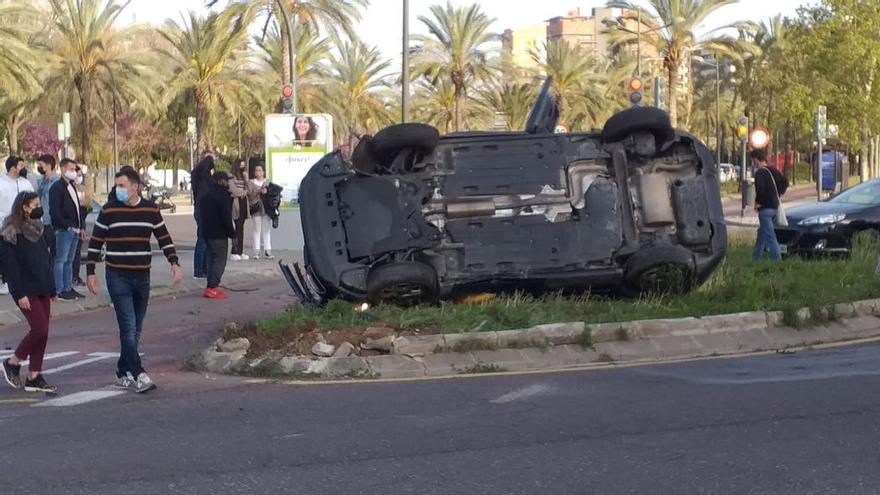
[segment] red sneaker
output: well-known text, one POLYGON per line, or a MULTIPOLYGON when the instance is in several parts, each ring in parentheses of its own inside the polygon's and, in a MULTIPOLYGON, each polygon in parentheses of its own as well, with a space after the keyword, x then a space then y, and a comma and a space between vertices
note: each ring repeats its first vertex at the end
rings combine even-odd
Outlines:
POLYGON ((228 295, 224 292, 218 289, 214 288, 206 288, 204 292, 204 298, 223 300, 228 299, 228 295))

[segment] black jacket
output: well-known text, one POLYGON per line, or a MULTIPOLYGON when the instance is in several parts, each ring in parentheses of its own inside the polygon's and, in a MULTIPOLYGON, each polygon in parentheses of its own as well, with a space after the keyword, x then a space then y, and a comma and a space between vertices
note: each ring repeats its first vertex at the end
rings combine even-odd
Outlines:
POLYGON ((207 192, 212 181, 210 170, 214 168, 214 161, 207 159, 202 159, 193 169, 191 173, 191 187, 194 204, 199 204, 201 200, 201 196, 207 192))
POLYGON ((758 167, 755 171, 754 175, 756 191, 756 204, 761 208, 775 209, 779 207, 780 197, 785 194, 789 186, 788 180, 774 167, 758 167), (776 186, 774 189, 774 180, 776 186))
POLYGON ((52 225, 55 230, 65 230, 71 228, 81 228, 82 225, 79 207, 74 201, 68 190, 69 181, 62 177, 51 186, 50 191, 50 214, 52 225))
POLYGON ((15 245, 0 237, 0 258, 5 279, 13 299, 17 301, 23 297, 54 296, 56 291, 50 253, 44 235, 35 242, 28 241, 23 234, 19 234, 15 245))
POLYGON ((201 216, 201 231, 204 239, 219 239, 234 238, 235 232, 232 216, 232 198, 228 191, 212 181, 207 181, 205 185, 205 189, 202 193, 198 206, 201 216))

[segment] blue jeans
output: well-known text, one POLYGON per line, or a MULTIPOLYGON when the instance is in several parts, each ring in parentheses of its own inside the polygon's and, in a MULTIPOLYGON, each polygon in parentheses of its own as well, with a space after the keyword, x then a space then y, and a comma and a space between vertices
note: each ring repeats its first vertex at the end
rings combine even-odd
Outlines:
POLYGON ((193 269, 195 277, 207 277, 207 247, 201 231, 201 216, 199 210, 199 205, 195 205, 194 215, 197 227, 197 239, 194 250, 193 269))
POLYGON ((57 230, 55 234, 56 245, 54 265, 55 288, 58 294, 62 294, 72 289, 72 282, 73 266, 79 239, 79 235, 69 230, 57 230))
POLYGON ((150 272, 138 272, 106 268, 106 275, 107 286, 117 319, 120 335, 120 357, 117 364, 117 377, 124 377, 127 371, 135 378, 145 371, 142 365, 138 349, 144 319, 149 301, 150 291, 150 272))
POLYGON ((777 214, 777 209, 762 208, 758 213, 759 225, 755 247, 753 253, 753 259, 757 260, 761 259, 765 251, 769 251, 772 261, 781 261, 781 253, 774 229, 774 225, 777 214))

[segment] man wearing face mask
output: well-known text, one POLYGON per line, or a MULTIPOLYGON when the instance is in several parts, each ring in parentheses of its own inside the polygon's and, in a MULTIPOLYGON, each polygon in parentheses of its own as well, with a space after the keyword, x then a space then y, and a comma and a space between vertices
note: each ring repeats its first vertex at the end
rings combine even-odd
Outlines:
POLYGON ((52 226, 50 211, 50 188, 58 181, 60 177, 56 172, 56 159, 51 155, 46 154, 39 157, 37 161, 38 171, 41 176, 38 181, 37 190, 43 209, 42 221, 44 226, 43 231, 43 235, 50 250, 50 256, 54 259, 56 244, 54 230, 52 226))
MULTIPOLYGON (((27 179, 27 166, 25 161, 20 157, 13 155, 8 158, 5 163, 7 173, 0 178, 0 224, 9 215, 15 199, 20 192, 30 191, 34 191, 32 184, 27 179)), ((8 285, 4 282, 0 284, 0 294, 9 294, 8 285)))
POLYGON ((138 195, 140 178, 134 169, 128 168, 116 173, 114 198, 104 206, 95 223, 89 245, 87 263, 87 288, 95 295, 98 290, 98 281, 95 273, 97 264, 100 260, 102 248, 106 245, 106 284, 116 314, 120 335, 121 351, 116 370, 116 386, 139 393, 147 392, 156 388, 142 365, 138 348, 150 294, 150 274, 152 261, 151 238, 155 238, 171 266, 172 284, 181 282, 181 271, 173 242, 158 207, 155 203, 138 195))
POLYGON ((80 199, 76 189, 77 175, 77 163, 70 159, 63 159, 60 165, 62 178, 55 183, 50 189, 50 215, 56 238, 56 250, 54 264, 55 283, 59 298, 66 301, 70 301, 85 297, 73 289, 73 268, 77 247, 80 240, 85 240, 86 232, 80 214, 80 199))

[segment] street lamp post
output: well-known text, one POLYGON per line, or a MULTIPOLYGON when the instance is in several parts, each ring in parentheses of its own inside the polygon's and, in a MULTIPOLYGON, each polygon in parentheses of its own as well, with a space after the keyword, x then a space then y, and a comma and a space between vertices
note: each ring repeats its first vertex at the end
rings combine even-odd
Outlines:
POLYGON ((283 0, 276 0, 276 3, 281 13, 285 23, 287 34, 289 49, 288 53, 289 61, 289 76, 293 92, 291 97, 293 105, 293 113, 296 113, 298 105, 297 98, 298 91, 297 91, 296 68, 296 51, 294 41, 291 19, 286 6, 283 0))
POLYGON ((409 19, 410 15, 409 8, 409 0, 403 0, 403 38, 402 42, 403 46, 402 57, 402 123, 406 123, 409 121, 410 89, 409 30, 409 19))
POLYGON ((716 84, 716 162, 717 166, 720 167, 721 157, 721 136, 720 113, 720 62, 716 54, 715 66, 716 84))

